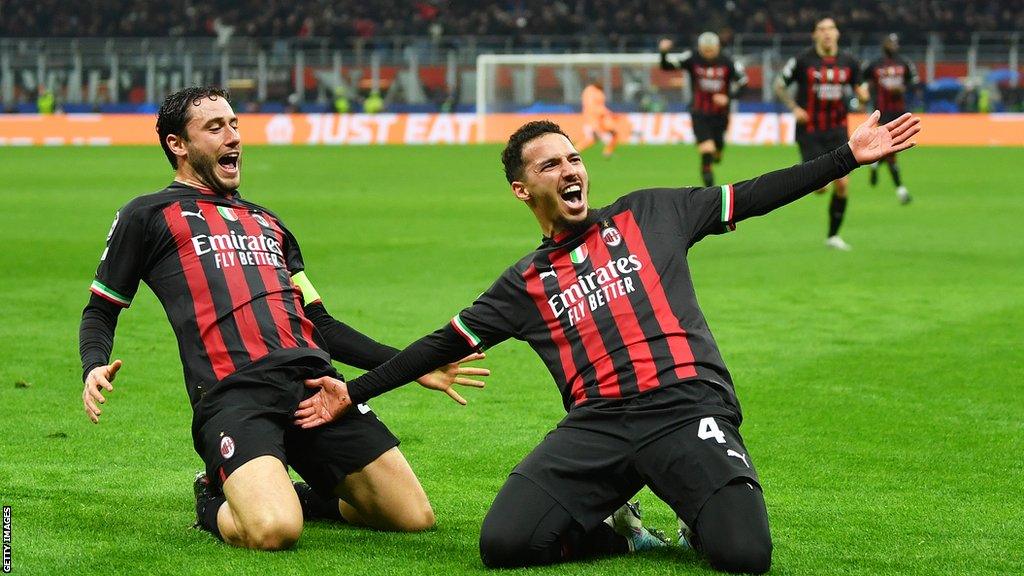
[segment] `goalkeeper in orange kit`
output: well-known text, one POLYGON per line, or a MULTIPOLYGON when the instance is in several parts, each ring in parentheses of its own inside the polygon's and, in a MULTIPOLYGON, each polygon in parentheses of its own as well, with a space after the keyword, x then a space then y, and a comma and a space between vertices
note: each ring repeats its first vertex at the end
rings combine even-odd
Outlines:
POLYGON ((583 120, 583 139, 577 143, 578 150, 582 151, 594 144, 596 137, 600 137, 604 145, 603 154, 606 159, 611 156, 617 144, 617 136, 615 126, 615 117, 611 110, 607 108, 605 94, 600 80, 592 80, 584 89, 581 95, 583 120))

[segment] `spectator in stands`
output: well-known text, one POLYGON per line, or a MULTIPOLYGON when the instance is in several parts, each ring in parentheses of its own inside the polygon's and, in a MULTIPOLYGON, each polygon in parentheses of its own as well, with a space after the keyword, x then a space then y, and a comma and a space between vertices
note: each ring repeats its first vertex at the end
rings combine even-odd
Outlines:
POLYGON ((374 114, 383 112, 385 107, 384 99, 381 96, 379 89, 374 88, 366 98, 363 103, 363 112, 367 114, 374 114))
POLYGON ((334 89, 334 111, 338 114, 346 114, 350 112, 350 103, 348 98, 347 91, 344 86, 340 85, 334 89))
MULTIPOLYGON (((763 0, 733 0, 701 6, 699 18, 691 1, 643 2, 639 0, 520 0, 516 2, 468 0, 437 0, 361 2, 357 0, 300 0, 295 2, 239 0, 223 10, 220 3, 198 3, 188 0, 165 0, 158 11, 146 0, 84 0, 80 2, 40 2, 36 0, 6 0, 0 4, 0 37, 213 36, 231 26, 236 36, 275 37, 330 37, 342 40, 392 35, 430 35, 431 28, 452 35, 514 36, 528 29, 531 35, 586 36, 592 42, 613 45, 624 35, 660 35, 693 36, 702 28, 773 34, 803 32, 822 14, 819 0, 777 0, 769 4, 763 0)), ((830 3, 828 11, 845 31, 875 33, 881 21, 888 28, 901 30, 905 43, 921 43, 935 30, 946 40, 968 40, 975 31, 1010 31, 1024 28, 1024 0, 963 0, 890 2, 883 0, 863 0, 855 3, 830 3)))
POLYGON ((47 115, 54 114, 56 107, 56 101, 54 93, 47 87, 41 85, 39 88, 39 95, 37 99, 37 110, 39 114, 47 115))

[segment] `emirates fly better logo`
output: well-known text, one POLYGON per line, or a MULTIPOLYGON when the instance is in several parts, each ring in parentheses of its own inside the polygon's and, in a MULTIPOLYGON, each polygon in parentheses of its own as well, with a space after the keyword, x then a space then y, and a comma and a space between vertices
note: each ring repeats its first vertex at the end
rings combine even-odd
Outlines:
MULTIPOLYGON (((580 274, 572 285, 549 298, 547 302, 556 319, 566 314, 570 324, 574 326, 586 316, 588 310, 592 312, 606 305, 612 300, 635 291, 636 287, 633 273, 642 269, 644 265, 637 255, 629 253, 628 257, 612 258, 604 265, 587 274, 580 274)), ((621 235, 613 228, 608 228, 601 234, 605 241, 621 242, 621 235)))
MULTIPOLYGON (((281 244, 277 238, 263 234, 239 234, 234 229, 225 234, 197 234, 191 238, 195 254, 200 257, 212 253, 215 266, 220 269, 236 266, 272 266, 276 268, 284 268, 284 254, 281 244)), ((238 222, 242 216, 251 215, 254 220, 264 228, 270 228, 269 223, 261 214, 223 206, 217 206, 217 212, 226 222, 238 222)), ((182 216, 188 215, 183 211, 182 216)), ((201 209, 198 214, 202 214, 201 209)))

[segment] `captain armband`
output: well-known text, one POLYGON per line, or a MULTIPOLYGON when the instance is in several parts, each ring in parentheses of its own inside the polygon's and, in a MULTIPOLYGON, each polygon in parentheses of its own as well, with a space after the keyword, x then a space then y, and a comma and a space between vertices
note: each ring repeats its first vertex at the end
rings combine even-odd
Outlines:
POLYGON ((291 276, 292 282, 301 292, 304 305, 308 305, 321 300, 320 296, 312 284, 308 279, 304 271, 301 271, 291 276))

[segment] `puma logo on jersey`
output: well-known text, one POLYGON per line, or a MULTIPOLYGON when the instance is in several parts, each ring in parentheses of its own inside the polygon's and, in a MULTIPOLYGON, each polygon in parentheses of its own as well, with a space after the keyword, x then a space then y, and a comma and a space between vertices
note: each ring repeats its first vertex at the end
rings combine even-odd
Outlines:
POLYGON ((746 458, 746 454, 741 454, 731 449, 727 449, 727 456, 735 457, 742 460, 747 467, 750 468, 750 466, 746 458))
POLYGON ((554 269, 554 268, 549 269, 549 270, 542 272, 539 273, 539 278, 542 280, 547 277, 553 277, 557 279, 557 275, 554 269))
POLYGON ((182 210, 180 215, 183 217, 191 216, 196 217, 204 221, 205 221, 205 217, 201 210, 196 210, 198 211, 193 212, 182 210))

